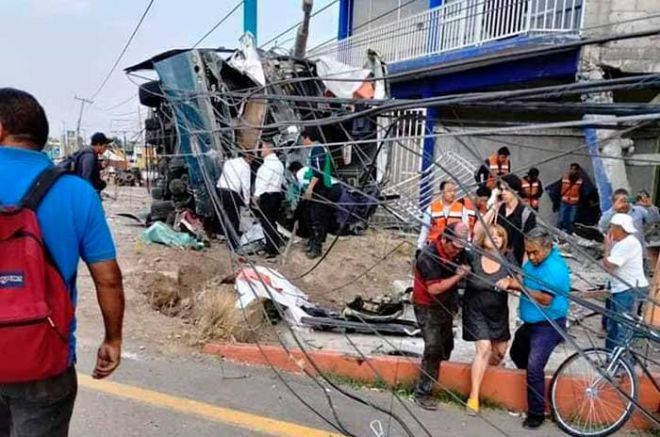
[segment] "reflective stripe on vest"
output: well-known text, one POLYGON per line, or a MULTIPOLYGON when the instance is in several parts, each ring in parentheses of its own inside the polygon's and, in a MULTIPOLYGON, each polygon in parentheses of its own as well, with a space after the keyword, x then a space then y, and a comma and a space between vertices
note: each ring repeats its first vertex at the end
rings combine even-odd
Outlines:
POLYGON ((583 182, 581 178, 578 178, 573 184, 570 179, 566 177, 563 177, 561 185, 561 200, 565 203, 571 205, 575 205, 579 202, 580 198, 580 189, 583 182))
POLYGON ((538 194, 540 190, 540 183, 537 181, 530 183, 527 178, 523 178, 521 186, 522 198, 525 204, 526 204, 533 208, 538 208, 539 203, 538 194))
POLYGON ((472 208, 472 203, 467 199, 462 199, 455 201, 446 211, 441 199, 437 199, 432 202, 430 207, 431 211, 431 227, 428 234, 427 241, 431 242, 437 239, 442 233, 447 225, 463 221, 471 230, 476 220, 476 214, 472 208))
POLYGON ((486 186, 490 189, 495 188, 496 184, 496 180, 494 175, 499 176, 503 176, 510 173, 510 162, 507 157, 506 163, 500 165, 498 161, 498 156, 494 154, 489 156, 488 160, 489 166, 489 173, 488 178, 486 182, 486 186))

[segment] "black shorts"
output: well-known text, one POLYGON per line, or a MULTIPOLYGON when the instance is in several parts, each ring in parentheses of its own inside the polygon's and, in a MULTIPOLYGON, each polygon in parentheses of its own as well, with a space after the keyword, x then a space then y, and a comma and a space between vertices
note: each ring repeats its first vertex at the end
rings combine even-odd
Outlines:
POLYGON ((471 293, 466 293, 463 300, 463 310, 462 314, 463 328, 463 339, 467 341, 488 340, 501 342, 508 341, 511 337, 509 326, 509 312, 507 300, 508 296, 504 292, 489 291, 485 292, 471 293))

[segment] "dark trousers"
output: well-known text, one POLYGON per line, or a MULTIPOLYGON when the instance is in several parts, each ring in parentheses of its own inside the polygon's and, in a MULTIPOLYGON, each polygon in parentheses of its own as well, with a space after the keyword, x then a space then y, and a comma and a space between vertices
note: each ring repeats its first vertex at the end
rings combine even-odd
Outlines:
MULTIPOLYGON (((562 340, 560 333, 548 322, 540 322, 538 323, 525 323, 516 331, 510 352, 511 359, 519 369, 526 369, 528 408, 528 413, 541 416, 545 414, 545 374, 544 369, 553 350, 562 340)), ((566 318, 554 320, 561 328, 565 330, 566 318)))
MULTIPOLYGON (((608 318, 604 312, 601 317, 601 326, 603 330, 607 330, 608 318)), ((612 310, 611 309, 611 295, 608 295, 608 296, 605 301, 605 309, 608 311, 612 310)))
POLYGON ((564 230, 568 233, 572 233, 574 223, 576 218, 578 206, 576 205, 570 205, 566 203, 561 202, 559 210, 558 219, 558 223, 557 227, 564 230))
POLYGON ((67 437, 69 430, 69 424, 72 414, 77 391, 77 377, 73 366, 61 375, 46 380, 29 383, 13 384, 0 384, 0 437, 67 437))
POLYGON ((415 396, 419 398, 430 396, 435 385, 438 380, 439 370, 441 361, 449 360, 452 351, 454 347, 453 330, 453 313, 448 312, 447 308, 432 306, 420 306, 416 305, 414 308, 416 318, 421 330, 424 343, 424 349, 421 364, 420 374, 415 391, 415 396))
POLYGON ((226 189, 218 189, 218 193, 223 207, 223 213, 221 218, 223 231, 233 250, 240 248, 240 208, 245 206, 240 194, 234 191, 226 189))
POLYGON ((326 240, 328 229, 335 218, 335 203, 338 201, 341 194, 341 188, 338 184, 330 188, 325 187, 320 180, 316 185, 313 193, 312 200, 309 205, 309 213, 311 232, 312 236, 310 240, 312 244, 318 246, 319 249, 326 240))
POLYGON ((256 212, 263 230, 265 238, 265 250, 270 254, 278 254, 278 249, 282 242, 282 238, 277 230, 276 222, 283 198, 281 191, 276 193, 265 193, 260 196, 257 210, 256 212))

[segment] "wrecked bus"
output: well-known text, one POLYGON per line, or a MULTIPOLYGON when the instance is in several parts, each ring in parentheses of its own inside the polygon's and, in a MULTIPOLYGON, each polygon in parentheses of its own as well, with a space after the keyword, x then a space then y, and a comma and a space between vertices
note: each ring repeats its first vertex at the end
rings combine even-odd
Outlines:
MULTIPOLYGON (((350 231, 364 229, 366 221, 373 214, 380 191, 376 176, 376 162, 379 151, 378 134, 379 128, 375 117, 359 117, 359 111, 387 98, 386 84, 382 79, 384 67, 375 54, 370 55, 371 69, 357 70, 328 58, 309 59, 263 51, 256 48, 248 34, 241 39, 240 49, 183 49, 167 51, 126 69, 127 74, 147 80, 139 86, 140 103, 150 109, 144 126, 146 144, 157 158, 156 170, 158 177, 151 188, 150 220, 174 223, 182 210, 194 214, 206 231, 213 229, 217 222, 212 199, 214 187, 221 173, 223 161, 236 156, 239 150, 257 152, 261 127, 277 130, 276 145, 280 159, 287 165, 294 161, 306 162, 307 151, 299 145, 299 136, 304 126, 317 126, 332 156, 336 176, 348 194, 355 198, 348 219, 350 231)), ((291 229, 292 204, 288 203, 288 209, 283 211, 281 224, 291 229)))

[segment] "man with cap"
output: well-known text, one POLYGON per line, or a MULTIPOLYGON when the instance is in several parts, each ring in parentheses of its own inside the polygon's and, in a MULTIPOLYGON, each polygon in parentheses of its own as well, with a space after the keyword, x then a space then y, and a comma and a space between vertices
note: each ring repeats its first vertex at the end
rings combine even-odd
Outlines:
POLYGON ((277 230, 276 222, 283 198, 282 187, 284 180, 284 166, 277 156, 273 149, 273 134, 269 132, 263 132, 261 138, 261 154, 263 161, 257 172, 256 176, 253 203, 265 236, 265 246, 266 258, 273 258, 278 255, 278 248, 281 243, 281 237, 277 230))
POLYGON ((437 410, 437 400, 432 397, 432 390, 438 379, 440 362, 449 359, 454 346, 453 335, 453 320, 458 308, 458 295, 457 290, 459 282, 470 273, 470 268, 467 264, 464 249, 470 233, 468 226, 462 222, 456 222, 445 227, 442 234, 424 248, 417 259, 415 268, 412 299, 416 318, 424 341, 424 350, 421 363, 420 374, 414 394, 415 402, 422 408, 429 410, 437 410))
POLYGON ((89 182, 99 194, 106 186, 106 182, 100 177, 101 167, 99 157, 105 153, 107 145, 113 142, 102 133, 98 132, 91 136, 91 145, 84 147, 65 159, 59 165, 78 175, 89 182))
MULTIPOLYGON (((610 310, 619 315, 626 313, 633 315, 637 301, 641 300, 647 295, 649 284, 644 272, 643 263, 643 246, 635 235, 638 231, 630 214, 616 213, 610 219, 605 240, 605 251, 602 263, 604 267, 611 275, 611 283, 610 310)), ((610 316, 606 322, 607 335, 605 347, 610 350, 623 342, 626 334, 624 327, 610 316)))

